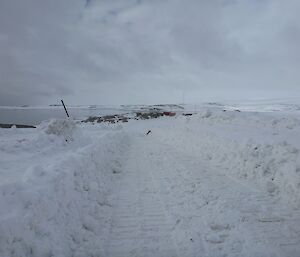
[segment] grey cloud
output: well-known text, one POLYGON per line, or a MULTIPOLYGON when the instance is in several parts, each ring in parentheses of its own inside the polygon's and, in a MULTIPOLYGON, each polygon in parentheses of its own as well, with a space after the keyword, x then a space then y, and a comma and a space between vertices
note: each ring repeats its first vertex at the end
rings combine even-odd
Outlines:
POLYGON ((300 34, 298 13, 300 9, 299 1, 261 0, 212 0, 208 1, 156 0, 74 0, 47 0, 43 1, 33 0, 23 1, 5 0, 0 2, 0 74, 1 104, 31 104, 50 103, 63 97, 73 104, 108 103, 177 102, 181 100, 182 92, 186 92, 187 100, 196 101, 214 98, 249 97, 276 97, 284 92, 288 95, 300 94, 298 89, 300 58, 298 47, 300 39, 300 34))

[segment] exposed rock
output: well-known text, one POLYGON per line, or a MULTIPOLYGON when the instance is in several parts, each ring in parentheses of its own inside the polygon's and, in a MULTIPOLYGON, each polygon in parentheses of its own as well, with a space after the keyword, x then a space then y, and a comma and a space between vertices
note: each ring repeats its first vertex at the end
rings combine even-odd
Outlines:
POLYGON ((91 116, 85 120, 81 121, 85 123, 90 122, 94 123, 95 122, 100 123, 104 122, 109 123, 126 122, 130 121, 129 120, 129 119, 133 119, 137 120, 141 119, 141 120, 158 118, 164 116, 169 116, 171 117, 176 115, 176 113, 174 112, 165 111, 161 111, 157 108, 151 108, 150 111, 148 107, 147 111, 139 112, 135 112, 135 117, 129 117, 128 112, 127 114, 123 114, 109 115, 97 117, 98 116, 91 116))
POLYGON ((0 124, 0 128, 12 128, 14 126, 17 128, 36 128, 35 126, 29 125, 12 124, 0 124))

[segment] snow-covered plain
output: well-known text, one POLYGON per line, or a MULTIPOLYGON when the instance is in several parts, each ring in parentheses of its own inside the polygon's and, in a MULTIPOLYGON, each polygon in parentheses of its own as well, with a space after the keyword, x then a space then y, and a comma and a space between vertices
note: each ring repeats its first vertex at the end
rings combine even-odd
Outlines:
POLYGON ((300 257, 300 113, 295 109, 291 112, 251 112, 225 111, 220 107, 213 105, 209 108, 190 107, 196 114, 192 116, 180 115, 149 120, 134 120, 121 124, 84 124, 67 120, 57 120, 42 123, 37 129, 0 129, 0 257, 16 256, 59 257, 75 256, 132 257, 157 256, 172 257, 261 256, 300 257))

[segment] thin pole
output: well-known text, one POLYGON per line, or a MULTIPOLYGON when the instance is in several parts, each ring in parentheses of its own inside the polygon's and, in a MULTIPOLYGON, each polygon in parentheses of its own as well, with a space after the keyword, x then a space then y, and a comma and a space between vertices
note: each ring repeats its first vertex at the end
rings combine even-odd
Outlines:
POLYGON ((61 101, 62 103, 67 116, 68 118, 69 116, 69 115, 65 105, 62 99, 61 101))

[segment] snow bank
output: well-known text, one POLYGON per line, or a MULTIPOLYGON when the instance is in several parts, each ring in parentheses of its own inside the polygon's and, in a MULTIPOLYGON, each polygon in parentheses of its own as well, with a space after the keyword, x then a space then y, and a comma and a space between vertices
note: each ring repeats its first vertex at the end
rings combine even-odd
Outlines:
MULTIPOLYGON (((226 174, 245 180, 250 179, 265 188, 268 193, 281 199, 297 207, 300 207, 300 158, 299 149, 283 139, 294 140, 284 131, 296 128, 300 128, 299 120, 292 118, 275 118, 271 117, 264 119, 264 115, 234 114, 231 113, 232 117, 225 114, 221 116, 226 117, 231 117, 232 128, 236 134, 246 132, 244 135, 233 139, 226 138, 223 133, 211 135, 201 139, 201 147, 206 150, 199 151, 209 160, 215 164, 224 167, 226 174), (279 133, 283 134, 279 140, 272 138, 265 142, 258 137, 261 130, 263 133, 263 126, 271 135, 273 131, 275 136, 279 133), (255 136, 247 134, 247 129, 251 132, 259 133, 255 136), (249 127, 244 130, 243 127, 249 127)), ((211 118, 220 121, 220 115, 211 118)))
MULTIPOLYGON (((297 118, 291 117, 279 117, 257 113, 223 112, 222 110, 204 109, 198 114, 188 118, 180 117, 171 125, 167 135, 158 134, 168 143, 177 145, 178 150, 185 154, 191 155, 198 159, 209 161, 211 165, 222 168, 225 174, 235 179, 239 179, 247 184, 248 182, 255 183, 260 187, 264 188, 266 194, 274 195, 274 199, 280 199, 300 209, 300 155, 298 138, 300 131, 300 122, 297 118)), ((152 130, 156 133, 160 132, 152 130)))
POLYGON ((244 180, 249 179, 264 187, 268 193, 294 205, 300 208, 300 165, 299 150, 286 142, 282 142, 274 145, 250 143, 245 144, 234 141, 229 141, 224 142, 222 138, 213 137, 213 138, 209 137, 207 141, 203 142, 202 146, 206 151, 201 153, 206 157, 206 159, 215 164, 223 167, 226 174, 244 180))
MULTIPOLYGON (((104 248, 105 237, 109 228, 108 224, 111 208, 109 198, 115 172, 122 172, 121 163, 129 143, 128 138, 123 132, 116 132, 102 135, 91 143, 81 147, 77 147, 76 142, 64 143, 57 150, 62 156, 56 155, 51 151, 46 152, 48 161, 43 162, 42 154, 34 156, 40 156, 41 160, 37 159, 24 172, 21 180, 0 185, 0 256, 93 256, 102 252, 104 248)), ((36 136, 31 140, 42 139, 48 144, 53 140, 53 136, 71 138, 75 128, 73 121, 52 121, 44 130, 47 134, 36 136)), ((37 152, 29 147, 27 151, 37 152)), ((40 146, 38 151, 45 150, 40 146)), ((29 139, 28 146, 33 143, 29 139)))

